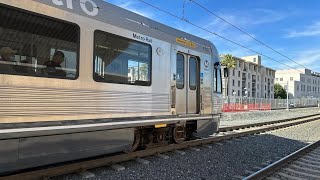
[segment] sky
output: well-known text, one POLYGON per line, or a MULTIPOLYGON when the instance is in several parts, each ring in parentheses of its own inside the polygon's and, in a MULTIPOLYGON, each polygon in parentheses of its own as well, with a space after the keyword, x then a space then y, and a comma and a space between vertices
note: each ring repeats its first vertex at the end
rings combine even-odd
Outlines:
MULTIPOLYGON (((196 0, 196 2, 204 6, 211 11, 249 34, 259 40, 293 60, 316 72, 320 72, 320 15, 319 10, 320 4, 320 0, 310 0, 306 1, 298 0, 261 0, 257 1, 251 0, 196 0)), ((268 67, 276 69, 304 68, 297 64, 269 49, 206 11, 198 6, 190 0, 144 0, 149 3, 178 16, 183 17, 189 21, 213 32, 225 37, 283 63, 291 67, 285 66, 262 56, 262 64, 268 67)), ((214 43, 220 54, 229 54, 239 57, 257 54, 226 41, 210 33, 204 31, 185 22, 170 16, 136 0, 104 0, 108 2, 139 14, 172 27, 209 40, 214 43)))

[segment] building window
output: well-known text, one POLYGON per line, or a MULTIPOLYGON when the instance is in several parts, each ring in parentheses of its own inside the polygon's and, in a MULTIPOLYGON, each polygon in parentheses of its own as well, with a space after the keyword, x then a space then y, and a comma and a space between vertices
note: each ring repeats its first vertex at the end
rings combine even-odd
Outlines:
POLYGON ((290 77, 290 81, 293 81, 293 77, 290 77))
POLYGON ((283 81, 283 78, 280 78, 280 81, 283 81))
POLYGON ((240 90, 238 90, 238 96, 240 96, 240 90))
POLYGON ((0 50, 2 53, 0 57, 0 73, 5 74, 29 76, 66 79, 76 79, 78 76, 78 71, 79 47, 80 41, 79 39, 80 29, 78 25, 58 20, 22 10, 20 10, 6 6, 0 6, 0 50))
POLYGON ((278 81, 278 78, 276 78, 276 81, 278 81))
POLYGON ((235 80, 233 78, 232 82, 232 86, 235 86, 235 80))
MULTIPOLYGON (((152 54, 151 56, 152 51, 151 46, 148 44, 140 42, 97 30, 94 34, 95 43, 94 74, 94 80, 100 82, 124 84, 146 86, 150 86, 151 84, 152 54)), ((184 68, 184 61, 177 56, 177 69, 178 71, 182 68, 184 68)), ((184 72, 177 72, 177 82, 179 82, 179 78, 184 78, 184 72)))
POLYGON ((297 85, 297 91, 299 91, 299 85, 297 85))
POLYGON ((238 81, 238 87, 240 87, 240 81, 238 81))
POLYGON ((250 79, 250 73, 248 73, 248 79, 250 79))
POLYGON ((248 82, 248 88, 250 88, 250 82, 248 82))
POLYGON ((256 62, 256 58, 253 58, 253 62, 256 62))
POLYGON ((257 84, 257 88, 259 91, 259 84, 257 84))
POLYGON ((233 69, 233 76, 235 76, 235 69, 233 69))

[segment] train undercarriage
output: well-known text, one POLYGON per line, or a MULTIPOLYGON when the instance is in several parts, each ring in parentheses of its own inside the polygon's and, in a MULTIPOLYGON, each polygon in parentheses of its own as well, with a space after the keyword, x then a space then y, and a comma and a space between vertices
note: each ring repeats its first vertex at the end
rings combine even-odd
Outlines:
POLYGON ((135 128, 134 137, 134 142, 130 151, 130 152, 143 149, 153 148, 157 147, 174 143, 178 144, 184 142, 184 141, 196 138, 196 136, 194 136, 194 132, 196 132, 197 128, 197 122, 195 121, 190 121, 190 122, 171 124, 161 124, 153 126, 148 126, 135 128))

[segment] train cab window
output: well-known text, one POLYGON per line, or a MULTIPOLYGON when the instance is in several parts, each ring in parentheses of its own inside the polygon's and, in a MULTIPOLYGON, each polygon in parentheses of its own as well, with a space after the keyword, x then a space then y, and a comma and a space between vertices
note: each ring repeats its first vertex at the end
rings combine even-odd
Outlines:
POLYGON ((215 92, 220 93, 222 93, 222 82, 221 75, 221 71, 220 67, 215 67, 214 70, 214 86, 215 86, 214 88, 215 92))
POLYGON ((94 68, 94 80, 100 82, 124 84, 146 86, 151 86, 151 74, 152 50, 150 45, 108 33, 96 30, 94 34, 95 43, 94 68))
POLYGON ((78 26, 70 23, 65 22, 26 11, 15 9, 5 6, 0 6, 0 74, 5 74, 31 76, 56 78, 69 79, 76 79, 78 74, 78 58, 79 36, 80 31, 78 26))

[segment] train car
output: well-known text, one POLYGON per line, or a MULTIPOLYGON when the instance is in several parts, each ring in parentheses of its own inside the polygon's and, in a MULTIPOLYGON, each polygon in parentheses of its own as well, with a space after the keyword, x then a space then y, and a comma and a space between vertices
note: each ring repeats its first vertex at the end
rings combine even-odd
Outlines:
POLYGON ((201 137, 205 137, 217 131, 221 116, 221 76, 218 53, 214 45, 209 41, 167 26, 147 18, 100 0, 28 0, 28 2, 19 0, 0 0, 0 148, 0 173, 12 172, 35 167, 118 152, 126 152, 155 147, 172 143, 180 143, 186 140, 201 137))

